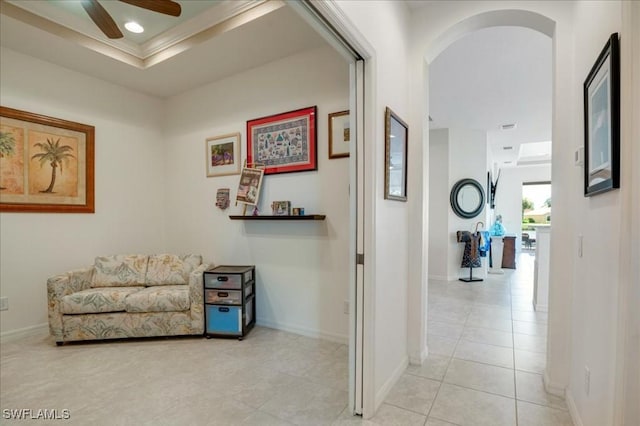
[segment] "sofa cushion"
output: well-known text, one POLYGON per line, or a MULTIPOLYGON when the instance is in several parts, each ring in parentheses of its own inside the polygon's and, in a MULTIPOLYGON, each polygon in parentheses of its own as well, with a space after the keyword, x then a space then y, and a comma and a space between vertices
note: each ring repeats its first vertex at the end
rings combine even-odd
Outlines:
POLYGON ((148 255, 112 255, 114 256, 97 257, 95 260, 93 277, 91 287, 126 287, 140 285, 144 285, 148 262, 148 255))
POLYGON ((190 309, 189 285, 168 285, 166 286, 148 287, 127 297, 126 300, 126 312, 164 312, 185 311, 190 309))
POLYGON ((162 254, 158 254, 149 256, 149 261, 146 276, 146 286, 186 284, 189 282, 189 274, 202 263, 202 257, 198 255, 184 255, 162 254))
POLYGON ((127 297, 146 288, 139 285, 139 287, 103 287, 84 290, 61 297, 60 309, 62 314, 74 314, 101 313, 125 311, 125 301, 127 297))

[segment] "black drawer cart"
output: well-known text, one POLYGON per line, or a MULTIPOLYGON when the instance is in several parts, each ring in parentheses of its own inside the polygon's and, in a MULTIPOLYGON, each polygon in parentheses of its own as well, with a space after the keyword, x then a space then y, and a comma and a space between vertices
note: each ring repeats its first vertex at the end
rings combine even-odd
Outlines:
POLYGON ((255 283, 255 265, 242 266, 222 265, 203 272, 204 292, 205 332, 206 338, 215 337, 236 337, 240 340, 255 326, 256 316, 255 283))

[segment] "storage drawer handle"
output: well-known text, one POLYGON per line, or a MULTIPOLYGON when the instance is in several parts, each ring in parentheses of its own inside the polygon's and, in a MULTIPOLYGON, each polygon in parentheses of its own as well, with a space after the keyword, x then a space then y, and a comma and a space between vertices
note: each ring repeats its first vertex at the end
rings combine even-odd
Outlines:
POLYGON ((224 276, 221 276, 217 277, 217 280, 221 282, 225 282, 229 280, 229 277, 224 276))
POLYGON ((229 295, 229 293, 227 292, 219 292, 217 293, 218 297, 228 297, 229 295))
POLYGON ((229 312, 229 308, 225 307, 219 307, 218 310, 220 312, 229 312))

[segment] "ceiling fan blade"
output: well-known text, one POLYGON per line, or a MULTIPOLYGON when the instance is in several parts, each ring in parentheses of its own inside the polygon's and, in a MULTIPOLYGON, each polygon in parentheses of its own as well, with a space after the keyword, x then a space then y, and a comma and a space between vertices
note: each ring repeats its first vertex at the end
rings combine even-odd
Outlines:
POLYGON ((97 0, 82 0, 82 6, 93 21, 108 38, 115 39, 122 38, 123 36, 117 25, 106 10, 99 4, 97 0))
POLYGON ((122 2, 135 6, 156 12, 168 15, 175 16, 180 16, 181 12, 181 8, 180 4, 174 1, 170 0, 119 0, 122 2))

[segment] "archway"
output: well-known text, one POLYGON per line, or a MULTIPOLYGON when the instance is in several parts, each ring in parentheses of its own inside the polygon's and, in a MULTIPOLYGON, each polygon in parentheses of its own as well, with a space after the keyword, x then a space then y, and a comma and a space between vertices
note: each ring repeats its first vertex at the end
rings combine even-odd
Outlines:
MULTIPOLYGON (((471 13, 460 20, 460 10, 451 12, 450 26, 435 30, 431 28, 423 31, 414 53, 413 81, 418 85, 416 92, 420 94, 414 101, 416 122, 422 122, 420 155, 413 161, 428 164, 429 158, 428 152, 429 140, 428 132, 429 98, 427 83, 429 76, 429 65, 440 53, 455 41, 479 29, 500 26, 518 26, 528 28, 544 34, 552 39, 553 53, 552 135, 554 140, 560 140, 572 131, 566 122, 566 114, 558 108, 568 89, 559 69, 569 69, 567 55, 562 56, 570 44, 564 33, 567 29, 563 27, 559 38, 557 21, 535 11, 527 10, 506 9, 471 13)), ((569 358, 571 287, 558 284, 570 282, 570 273, 557 257, 551 261, 549 308, 549 332, 544 379, 547 392, 562 396, 569 381, 568 371, 569 358)), ((410 325, 409 347, 411 351, 410 358, 414 363, 427 350, 426 329, 410 325)), ((414 217, 423 218, 428 208, 428 166, 416 165, 423 183, 422 199, 416 203, 414 217)), ((409 318, 415 318, 421 314, 426 324, 426 297, 410 299, 409 318)), ((551 239, 551 253, 562 253, 570 246, 562 240, 568 235, 566 230, 555 231, 551 239)), ((554 219, 559 228, 568 223, 569 205, 560 201, 554 207, 554 219)), ((413 277, 420 277, 422 294, 428 293, 426 275, 423 267, 417 267, 415 262, 411 262, 413 277)), ((558 149, 554 147, 552 165, 553 175, 562 181, 564 175, 561 171, 558 149)), ((416 260, 425 261, 428 253, 425 244, 427 236, 425 232, 419 254, 414 255, 416 260)), ((447 21, 440 16, 441 21, 447 21)))

